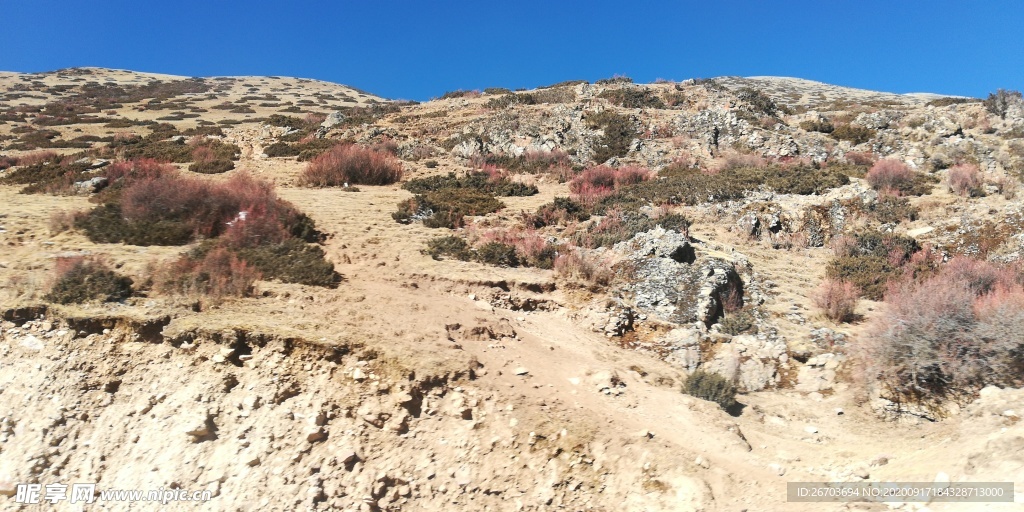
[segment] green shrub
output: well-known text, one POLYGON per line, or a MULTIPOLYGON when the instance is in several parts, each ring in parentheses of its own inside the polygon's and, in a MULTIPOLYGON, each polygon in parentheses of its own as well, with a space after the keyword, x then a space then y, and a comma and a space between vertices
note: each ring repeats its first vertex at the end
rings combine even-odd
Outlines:
POLYGON ((573 234, 573 238, 577 245, 590 248, 603 247, 610 247, 616 244, 633 238, 636 234, 648 231, 660 225, 667 230, 674 230, 683 234, 687 234, 692 221, 680 214, 671 214, 656 218, 652 218, 642 213, 631 211, 614 211, 596 223, 592 223, 584 229, 573 234))
POLYGON ((551 203, 547 203, 539 207, 536 213, 528 217, 527 224, 535 228, 539 228, 552 225, 560 225, 570 221, 580 222, 588 220, 591 216, 589 209, 581 203, 569 198, 561 197, 556 197, 551 203))
POLYGON ((728 409, 736 405, 735 397, 737 392, 736 387, 726 378, 716 373, 707 372, 703 370, 697 370, 688 377, 683 386, 683 392, 692 396, 705 400, 714 402, 724 409, 728 409))
POLYGON ((463 226, 463 217, 469 215, 484 215, 495 212, 504 207, 503 203, 490 194, 472 188, 445 188, 417 195, 398 204, 398 210, 391 216, 399 223, 409 223, 415 220, 422 220, 426 227, 436 228, 441 227, 454 228, 463 226))
POLYGON ((633 140, 641 135, 634 126, 632 119, 627 116, 620 115, 611 110, 605 110, 601 112, 589 115, 586 120, 587 125, 593 129, 599 129, 603 130, 603 136, 596 142, 594 160, 597 164, 603 163, 611 158, 625 156, 628 152, 633 140))
POLYGON ((83 231, 93 243, 123 243, 141 246, 167 246, 184 245, 190 242, 193 236, 193 229, 187 222, 176 220, 139 221, 130 221, 124 218, 119 205, 113 202, 97 207, 75 220, 75 227, 83 231))
POLYGON ((264 148, 264 154, 268 157, 287 157, 298 156, 301 150, 296 147, 284 142, 276 142, 270 145, 269 145, 264 148))
POLYGON ((801 122, 799 126, 802 129, 806 131, 823 133, 828 134, 832 133, 835 129, 835 126, 827 119, 815 119, 801 122))
POLYGON ((738 335, 751 332, 755 329, 754 317, 749 311, 741 309, 730 314, 725 315, 719 323, 721 332, 730 335, 738 335))
POLYGON ((425 252, 436 260, 442 259, 442 256, 449 257, 463 261, 468 261, 473 256, 466 241, 460 237, 452 235, 434 238, 428 241, 428 246, 425 252))
POLYGON ((58 279, 50 291, 44 296, 45 300, 61 304, 83 303, 95 300, 106 302, 122 301, 132 295, 132 280, 111 270, 99 261, 80 258, 70 258, 58 262, 58 279))
POLYGON ((882 195, 873 203, 869 205, 868 210, 871 215, 877 220, 882 223, 899 223, 903 221, 912 221, 916 220, 919 214, 919 209, 911 204, 907 198, 888 195, 882 195))
POLYGON ((780 109, 771 97, 759 90, 748 87, 739 90, 737 94, 739 99, 749 104, 755 112, 769 116, 775 116, 780 109))
POLYGON ((869 141, 875 137, 876 133, 874 130, 865 127, 853 126, 849 124, 843 124, 835 127, 830 135, 838 140, 848 141, 855 145, 858 145, 869 141))
POLYGON ((848 169, 838 167, 828 167, 821 169, 808 166, 785 167, 779 166, 770 166, 765 168, 749 167, 726 169, 714 174, 702 172, 694 169, 675 167, 666 168, 658 174, 664 178, 651 180, 622 188, 598 203, 595 207, 596 214, 614 208, 635 209, 646 204, 681 204, 694 205, 735 200, 763 187, 776 193, 805 195, 823 193, 830 189, 849 183, 848 169))
POLYGON ((652 90, 642 87, 625 87, 627 88, 605 90, 597 96, 601 98, 607 99, 612 103, 618 106, 626 108, 651 108, 662 109, 667 107, 663 102, 652 90))
POLYGON ((189 166, 189 170, 193 172, 205 174, 220 174, 234 169, 234 162, 230 160, 218 159, 202 162, 197 162, 193 163, 189 166))
POLYGON ((447 175, 438 175, 410 180, 403 184, 403 188, 416 194, 420 194, 448 189, 471 189, 494 195, 507 197, 514 196, 531 196, 538 192, 537 186, 512 181, 503 176, 496 179, 490 174, 486 172, 468 172, 464 175, 458 177, 454 172, 447 175))
POLYGON ((485 244, 476 249, 475 259, 482 263, 498 266, 513 267, 519 266, 520 262, 515 247, 511 245, 493 241, 485 244))
POLYGON ((277 279, 286 283, 294 283, 331 288, 336 288, 342 280, 341 275, 336 272, 332 263, 326 260, 324 250, 316 245, 307 244, 297 239, 289 239, 279 244, 265 245, 239 250, 238 257, 259 270, 265 279, 277 279))

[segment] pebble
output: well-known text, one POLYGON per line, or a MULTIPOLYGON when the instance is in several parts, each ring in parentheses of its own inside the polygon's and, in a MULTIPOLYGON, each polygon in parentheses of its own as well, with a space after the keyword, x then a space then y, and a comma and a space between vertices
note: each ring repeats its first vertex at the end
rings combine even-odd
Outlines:
POLYGON ((514 370, 514 374, 520 376, 528 374, 530 372, 524 367, 519 367, 514 370))
POLYGON ((804 428, 804 431, 811 434, 815 434, 819 432, 818 428, 814 426, 809 425, 804 428))

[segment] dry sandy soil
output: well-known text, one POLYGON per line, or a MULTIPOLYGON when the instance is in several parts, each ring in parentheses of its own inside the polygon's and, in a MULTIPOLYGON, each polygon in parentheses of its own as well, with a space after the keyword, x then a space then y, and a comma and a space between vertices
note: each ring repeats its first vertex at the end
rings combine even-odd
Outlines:
MULTIPOLYGON (((412 195, 398 186, 360 186, 360 192, 297 187, 305 163, 261 154, 277 133, 251 120, 278 112, 280 107, 258 107, 249 115, 208 108, 247 96, 276 95, 275 103, 315 100, 305 111, 328 113, 340 107, 384 101, 335 84, 284 78, 241 77, 222 80, 226 88, 213 99, 188 98, 206 121, 240 120, 224 126, 225 139, 243 148, 237 167, 278 184, 278 194, 307 212, 329 236, 323 250, 345 279, 336 290, 260 280, 253 298, 224 300, 195 311, 191 300, 165 297, 133 298, 123 304, 51 305, 39 311, 57 257, 96 253, 139 282, 154 262, 170 261, 186 249, 93 243, 77 231, 53 232, 53 212, 91 208, 87 196, 20 195, 20 186, 0 185, 0 309, 7 315, 0 331, 0 494, 0 507, 13 510, 16 483, 97 482, 100 489, 210 489, 209 503, 171 503, 168 510, 702 510, 707 511, 842 510, 1020 510, 1024 485, 1024 391, 990 388, 958 414, 938 422, 887 421, 861 400, 847 373, 821 392, 798 391, 799 362, 790 359, 780 384, 740 395, 736 414, 680 392, 686 371, 594 329, 594 309, 607 297, 563 286, 551 270, 494 267, 478 263, 431 259, 421 251, 438 230, 394 222, 395 203, 412 195), (803 481, 1016 482, 1016 503, 787 503, 786 483, 803 481), (543 308, 521 308, 528 298, 543 308), (352 101, 318 99, 316 93, 352 101)), ((835 325, 817 313, 810 296, 831 256, 828 248, 773 249, 767 241, 749 240, 711 209, 683 208, 695 221, 690 235, 707 243, 699 251, 744 255, 762 280, 773 284, 763 311, 792 345, 807 341, 811 328, 828 327, 855 339, 885 304, 862 300, 858 310, 865 320, 852 325, 835 325)), ((426 102, 401 112, 417 118, 403 124, 392 116, 377 121, 378 130, 430 140, 489 118, 483 97, 426 102)), ((936 185, 934 194, 913 200, 924 207, 920 219, 897 227, 903 232, 931 228, 920 240, 943 242, 944 225, 1016 208, 1020 201, 996 195, 970 203, 936 185)), ((865 93, 793 79, 758 78, 741 84, 776 88, 795 102, 898 101, 924 109, 925 98, 865 93)), ((18 83, 75 84, 77 78, 122 84, 181 80, 175 77, 93 69, 86 74, 0 75, 0 91, 14 92, 18 83)), ((568 193, 568 184, 541 178, 536 196, 505 198, 506 210, 479 222, 501 223, 568 193)), ((440 152, 436 169, 412 160, 404 162, 407 178, 469 168, 455 153, 440 152)), ((81 134, 107 135, 118 131, 90 124, 57 127, 65 140, 81 134)), ((105 115, 145 120, 166 115, 126 104, 105 115)), ((366 140, 373 126, 346 126, 331 136, 366 140)), ((45 103, 54 97, 37 91, 6 102, 45 103)), ((107 502, 103 509, 149 508, 147 504, 107 502)), ((858 182, 841 194, 865 190, 858 182)), ((669 115, 653 112, 651 125, 669 115)), ((668 139, 648 145, 679 146, 668 139)), ((196 117, 175 124, 194 127, 196 117)))

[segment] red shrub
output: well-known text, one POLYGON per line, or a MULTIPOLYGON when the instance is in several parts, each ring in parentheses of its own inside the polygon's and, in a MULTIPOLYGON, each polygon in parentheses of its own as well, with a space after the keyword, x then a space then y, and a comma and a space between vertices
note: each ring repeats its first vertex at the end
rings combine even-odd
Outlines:
POLYGON ((341 186, 345 184, 386 185, 400 180, 402 176, 401 164, 393 156, 360 146, 342 144, 335 147, 313 159, 301 175, 299 180, 301 185, 311 187, 341 186))
POLYGON ((173 165, 153 159, 144 158, 134 160, 114 162, 105 168, 103 174, 112 183, 124 178, 126 182, 150 178, 155 178, 167 174, 172 174, 177 170, 173 165))
POLYGON ((204 145, 197 145, 192 151, 192 158, 196 163, 201 164, 208 163, 217 159, 216 155, 211 147, 204 145))
POLYGON ((36 151, 17 158, 18 165, 23 166, 28 166, 51 161, 55 161, 59 158, 58 154, 52 151, 36 151))
POLYGON ((978 166, 971 164, 960 164, 951 168, 948 172, 947 183, 950 191, 961 196, 976 196, 981 194, 981 186, 982 184, 978 166))
POLYGON ((874 189, 884 193, 898 195, 901 190, 907 190, 913 185, 915 174, 908 166, 898 160, 890 159, 883 159, 875 163, 868 172, 865 178, 870 186, 874 189))
POLYGON ((651 179, 654 173, 648 169, 636 166, 627 166, 619 169, 615 178, 615 186, 616 188, 639 183, 651 179))
POLYGON ((646 181, 654 175, 650 170, 640 167, 628 166, 617 169, 604 165, 600 165, 585 170, 571 180, 569 186, 570 190, 582 202, 586 204, 592 204, 609 195, 621 187, 646 181))
POLYGON ((254 179, 246 173, 239 173, 228 180, 216 183, 195 178, 181 177, 175 174, 165 174, 134 181, 127 186, 122 194, 121 208, 125 218, 135 221, 157 222, 162 220, 185 221, 198 236, 213 237, 220 235, 241 212, 256 208, 268 214, 277 214, 282 207, 274 194, 272 184, 254 179))
POLYGON ((939 269, 938 273, 922 281, 906 280, 891 284, 886 297, 887 311, 873 320, 866 340, 854 348, 865 371, 865 382, 879 385, 882 395, 901 406, 907 403, 929 407, 941 414, 943 401, 969 399, 984 385, 1019 386, 1024 378, 1024 341, 1019 334, 1024 331, 1024 290, 1019 269, 999 266, 986 262, 958 258, 939 269))
POLYGON ((855 165, 868 166, 873 166, 877 159, 877 156, 871 152, 848 151, 844 156, 847 161, 848 162, 855 165))
POLYGON ((261 277, 259 272, 225 248, 218 247, 211 250, 200 259, 195 259, 185 256, 168 266, 157 276, 156 285, 158 292, 187 295, 202 295, 215 297, 236 296, 246 296, 251 292, 254 282, 261 277))
POLYGON ((227 227, 219 238, 225 246, 235 249, 282 243, 291 236, 285 228, 278 213, 272 210, 268 212, 268 208, 266 204, 245 205, 233 220, 226 223, 227 227))
POLYGON ((821 284, 812 297, 816 306, 822 310, 826 317, 836 322, 846 322, 852 320, 857 302, 861 292, 853 283, 846 281, 826 279, 821 284))

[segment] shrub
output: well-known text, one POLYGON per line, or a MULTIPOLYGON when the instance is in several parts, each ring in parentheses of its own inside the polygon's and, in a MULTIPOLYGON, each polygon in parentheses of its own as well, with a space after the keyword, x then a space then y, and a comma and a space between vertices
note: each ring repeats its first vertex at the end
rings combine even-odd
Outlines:
POLYGON ((991 114, 996 115, 1004 120, 1011 104, 1021 102, 1022 95, 1019 91, 999 89, 994 93, 990 93, 983 103, 985 107, 991 114))
POLYGON ((885 194, 922 195, 927 192, 924 176, 911 170, 906 164, 893 159, 882 159, 875 163, 868 172, 865 178, 869 185, 874 189, 885 194))
POLYGON ((505 174, 493 166, 485 166, 484 170, 480 171, 468 172, 464 175, 458 177, 454 172, 447 175, 438 175, 410 180, 403 184, 403 188, 417 194, 449 189, 470 189, 498 196, 528 196, 536 194, 538 190, 536 186, 509 180, 505 174))
POLYGON ((204 174, 219 174, 227 172, 234 169, 234 161, 218 159, 216 160, 212 160, 192 163, 189 167, 189 171, 204 174))
POLYGON ((747 87, 738 91, 737 95, 739 99, 749 104, 754 111, 769 116, 775 116, 778 112, 779 108, 772 98, 760 90, 747 87))
POLYGON ((490 194, 475 189, 455 188, 444 188, 429 192, 424 195, 419 194, 398 204, 398 210, 391 216, 399 223, 409 223, 416 220, 422 220, 425 226, 434 228, 441 227, 454 228, 463 226, 463 217, 470 215, 485 215, 496 211, 504 207, 503 203, 490 194))
POLYGON ((257 246, 238 250, 238 257, 259 270, 265 279, 277 279, 286 283, 294 283, 331 288, 336 288, 342 280, 341 275, 334 270, 333 264, 326 260, 324 251, 319 246, 307 244, 297 239, 291 238, 279 244, 257 246))
POLYGON ((475 258, 479 262, 496 266, 515 267, 519 266, 520 262, 514 246, 500 242, 494 241, 488 242, 477 248, 475 258))
POLYGON ((888 281, 902 275, 902 266, 911 261, 913 256, 920 248, 914 239, 897 235, 867 232, 855 236, 835 258, 828 263, 825 274, 830 280, 850 282, 862 292, 864 297, 874 300, 882 300, 888 281))
POLYGON ((633 140, 638 137, 639 133, 635 127, 631 118, 618 114, 611 110, 605 110, 598 113, 592 114, 586 118, 586 122, 589 127, 603 130, 603 136, 596 142, 595 147, 594 162, 603 163, 611 158, 625 156, 628 152, 633 140))
POLYGON ((853 126, 849 124, 842 124, 834 127, 830 135, 838 140, 849 141, 854 145, 858 145, 869 141, 875 137, 875 131, 865 127, 853 126))
POLYGON ((234 296, 243 297, 251 294, 255 281, 261 277, 257 270, 225 248, 217 247, 181 257, 157 273, 155 280, 155 287, 160 293, 219 297, 234 296))
POLYGON ((751 332, 755 327, 754 318, 752 314, 746 310, 740 309, 724 316, 719 323, 721 332, 733 336, 751 332))
POLYGON ((426 253, 436 260, 442 259, 442 256, 454 258, 463 261, 467 261, 473 256, 467 243, 463 238, 452 235, 448 236, 434 238, 428 241, 426 253))
POLYGON ((917 219, 919 213, 919 209, 911 204, 907 198, 888 195, 884 195, 879 197, 876 201, 870 204, 868 208, 869 213, 873 215, 878 222, 885 223, 898 223, 905 220, 909 221, 913 221, 917 219))
POLYGON ((822 118, 817 119, 807 120, 800 123, 800 128, 806 131, 816 132, 828 134, 832 133, 835 129, 835 127, 829 119, 822 118))
POLYGON ((608 286, 614 278, 614 271, 602 262, 594 261, 580 250, 571 250, 557 256, 553 263, 554 272, 559 278, 572 284, 595 290, 608 286))
POLYGON ((401 165, 397 159, 390 155, 354 145, 338 145, 313 159, 301 175, 299 181, 301 185, 311 187, 341 186, 345 184, 378 185, 387 185, 400 180, 402 175, 401 165))
POLYGON ((612 103, 618 106, 626 108, 653 108, 662 109, 666 107, 663 101, 652 91, 644 87, 627 87, 619 89, 611 89, 601 92, 597 97, 607 99, 612 103))
POLYGON ((647 169, 634 166, 628 166, 616 169, 604 165, 600 165, 585 170, 570 181, 569 189, 583 204, 592 204, 609 195, 616 190, 625 186, 637 184, 647 180, 653 177, 653 173, 647 169))
POLYGON ((831 279, 825 279, 812 296, 816 306, 824 313, 826 317, 835 322, 847 322, 853 319, 854 311, 861 292, 854 284, 848 281, 839 281, 831 279))
POLYGON ((61 304, 83 303, 94 300, 106 302, 122 301, 132 295, 132 280, 111 270, 99 260, 76 257, 74 258, 62 258, 57 261, 57 280, 49 292, 44 296, 45 300, 61 304))
POLYGON ((547 203, 539 207, 536 213, 532 215, 528 215, 525 220, 527 225, 535 228, 539 228, 552 225, 560 225, 569 222, 580 222, 588 220, 591 215, 589 211, 583 204, 572 199, 561 197, 556 197, 551 203, 547 203))
POLYGON ((728 379, 716 373, 707 372, 703 370, 696 370, 686 380, 683 387, 683 392, 692 396, 717 403, 722 409, 728 409, 736 405, 735 397, 737 392, 735 385, 728 379))
POLYGON ((955 166, 948 171, 947 184, 950 191, 958 195, 969 197, 978 196, 982 195, 982 182, 979 171, 978 166, 971 164, 961 164, 955 166))
POLYGON ((289 157, 298 156, 301 150, 284 142, 276 142, 269 145, 264 148, 264 154, 268 157, 289 157))
POLYGON ((990 385, 1018 387, 1024 382, 1024 342, 1019 334, 1024 327, 1024 292, 1019 283, 1019 273, 1014 271, 1013 283, 990 289, 973 287, 963 275, 963 269, 985 267, 984 262, 962 263, 958 266, 946 266, 931 278, 918 282, 907 280, 893 287, 887 297, 888 309, 869 326, 869 336, 858 355, 867 382, 877 382, 884 396, 896 402, 900 409, 909 404, 924 406, 941 416, 943 403, 948 400, 960 402, 971 399, 982 386, 990 385))
POLYGON ((91 241, 97 243, 123 243, 142 246, 156 245, 160 246, 183 245, 191 241, 194 229, 185 222, 168 220, 148 221, 129 221, 123 217, 119 204, 107 204, 95 208, 74 221, 75 228, 82 230, 91 241))

